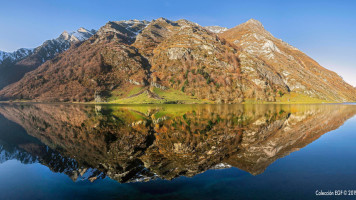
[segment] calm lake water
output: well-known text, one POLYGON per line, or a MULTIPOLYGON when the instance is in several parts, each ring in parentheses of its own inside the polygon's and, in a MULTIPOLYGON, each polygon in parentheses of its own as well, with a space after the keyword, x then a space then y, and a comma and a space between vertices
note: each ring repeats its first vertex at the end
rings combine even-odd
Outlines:
POLYGON ((356 105, 208 105, 147 105, 137 106, 42 104, 0 104, 0 199, 200 199, 356 199, 356 105), (355 189, 355 196, 316 196, 316 191, 332 192, 336 190, 346 190, 349 195, 355 189))

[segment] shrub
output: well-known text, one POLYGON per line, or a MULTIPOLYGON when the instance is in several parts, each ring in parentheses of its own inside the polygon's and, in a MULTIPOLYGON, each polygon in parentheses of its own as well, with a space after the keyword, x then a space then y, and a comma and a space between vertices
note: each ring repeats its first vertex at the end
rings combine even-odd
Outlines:
POLYGON ((278 91, 278 93, 280 96, 281 97, 285 94, 281 91, 278 91))

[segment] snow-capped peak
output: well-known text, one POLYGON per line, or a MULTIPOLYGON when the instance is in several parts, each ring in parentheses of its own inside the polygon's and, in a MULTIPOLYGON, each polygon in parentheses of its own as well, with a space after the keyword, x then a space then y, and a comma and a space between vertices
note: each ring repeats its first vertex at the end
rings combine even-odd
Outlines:
POLYGON ((119 21, 127 24, 132 24, 143 23, 147 23, 147 21, 145 20, 142 21, 135 19, 131 20, 125 20, 119 21))
POLYGON ((70 38, 70 34, 66 31, 65 31, 60 35, 59 39, 60 38, 64 40, 68 40, 70 38))
POLYGON ((126 27, 125 27, 127 31, 131 32, 134 35, 130 37, 136 37, 142 30, 143 29, 149 24, 149 22, 145 20, 144 21, 140 21, 140 20, 135 19, 133 20, 124 20, 119 22, 123 22, 121 23, 126 24, 126 27))
POLYGON ((72 42, 75 42, 84 41, 88 39, 97 32, 94 30, 92 30, 90 31, 82 27, 75 31, 69 33, 66 31, 63 32, 58 39, 60 40, 64 40, 72 42))
POLYGON ((81 27, 76 31, 79 32, 83 33, 90 32, 88 30, 82 27, 81 27))
POLYGON ((64 31, 58 38, 45 41, 40 47, 30 49, 24 48, 19 49, 13 52, 8 52, 0 51, 0 65, 6 60, 8 62, 16 62, 21 60, 30 55, 37 54, 35 53, 41 52, 42 56, 41 57, 42 63, 49 59, 53 58, 55 55, 64 51, 70 47, 72 43, 83 41, 88 39, 97 32, 94 30, 88 30, 82 27, 76 31, 70 32, 64 31), (43 51, 40 50, 43 49, 43 51))
POLYGON ((0 51, 0 64, 6 59, 7 59, 12 62, 13 61, 19 60, 33 53, 33 48, 22 48, 12 52, 8 52, 0 51))
POLYGON ((6 55, 7 57, 9 53, 7 52, 0 51, 0 61, 2 61, 6 55))
POLYGON ((149 22, 145 20, 142 21, 138 20, 123 20, 121 21, 111 21, 109 22, 98 30, 97 34, 100 36, 100 35, 104 35, 107 33, 111 32, 116 34, 125 35, 127 36, 129 41, 133 42, 138 34, 149 24, 149 22))

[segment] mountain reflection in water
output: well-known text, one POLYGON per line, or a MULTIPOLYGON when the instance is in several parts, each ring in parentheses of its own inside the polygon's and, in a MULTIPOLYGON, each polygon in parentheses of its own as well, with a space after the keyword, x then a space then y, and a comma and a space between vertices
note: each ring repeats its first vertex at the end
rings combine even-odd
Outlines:
POLYGON ((15 159, 25 164, 38 162, 54 171, 68 175, 73 181, 86 179, 92 181, 106 177, 122 182, 136 182, 147 181, 158 178, 170 180, 180 176, 191 177, 210 169, 237 167, 254 175, 263 173, 266 168, 276 160, 302 148, 314 141, 324 134, 339 127, 348 119, 356 114, 356 107, 349 105, 160 105, 124 106, 100 105, 39 104, 16 104, 12 105, 0 105, 0 114, 24 128, 28 134, 16 130, 20 127, 7 127, 0 131, 0 164, 8 160, 15 159))

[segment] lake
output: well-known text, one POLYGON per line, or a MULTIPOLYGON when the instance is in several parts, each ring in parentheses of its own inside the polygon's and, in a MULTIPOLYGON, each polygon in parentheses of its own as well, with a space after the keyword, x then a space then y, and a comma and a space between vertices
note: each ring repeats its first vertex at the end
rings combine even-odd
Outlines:
POLYGON ((114 105, 32 104, 0 104, 0 199, 201 199, 356 199, 356 104, 291 105, 138 105, 134 106, 114 105))

